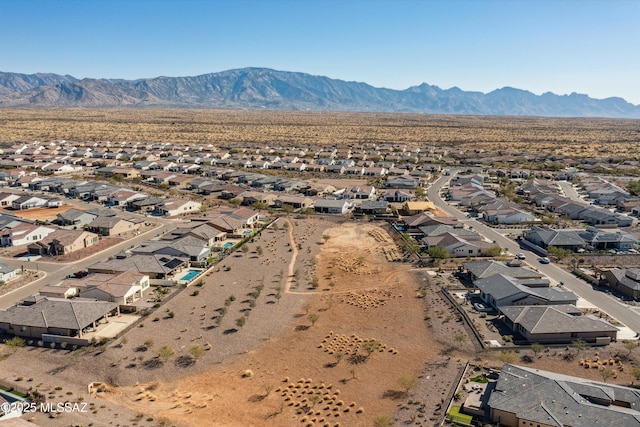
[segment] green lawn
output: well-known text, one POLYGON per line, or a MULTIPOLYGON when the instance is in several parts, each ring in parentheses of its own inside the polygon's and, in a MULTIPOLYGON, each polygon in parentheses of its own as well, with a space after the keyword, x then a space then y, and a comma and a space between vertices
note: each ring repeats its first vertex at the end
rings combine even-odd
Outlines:
POLYGON ((458 422, 469 425, 471 424, 473 417, 469 415, 459 413, 461 408, 458 406, 452 406, 449 412, 449 417, 452 421, 457 422, 458 422))

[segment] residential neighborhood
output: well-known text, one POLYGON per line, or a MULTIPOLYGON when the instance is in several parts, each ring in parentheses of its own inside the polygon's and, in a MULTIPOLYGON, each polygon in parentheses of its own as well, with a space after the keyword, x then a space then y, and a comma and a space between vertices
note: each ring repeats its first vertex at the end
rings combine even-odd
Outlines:
MULTIPOLYGON (((640 233, 636 224, 640 198, 614 176, 593 173, 588 159, 548 158, 539 153, 511 153, 508 161, 536 162, 537 168, 499 167, 508 156, 450 147, 371 144, 356 148, 237 145, 224 147, 211 145, 187 146, 166 143, 56 142, 16 144, 3 150, 0 200, 1 282, 18 290, 1 295, 0 332, 24 339, 27 346, 57 348, 86 347, 125 338, 151 318, 153 323, 174 317, 173 310, 163 306, 183 294, 196 298, 212 273, 218 275, 254 258, 265 267, 274 261, 261 255, 272 248, 265 235, 293 227, 313 229, 315 222, 379 227, 368 233, 389 264, 407 265, 437 287, 469 335, 468 345, 498 354, 526 351, 536 346, 569 347, 578 342, 593 348, 608 348, 638 337, 640 314, 628 308, 640 302, 640 233), (551 161, 564 167, 545 168, 551 161)), ((448 404, 460 415, 442 419, 468 418, 517 426, 528 417, 498 399, 513 373, 529 372, 527 367, 505 364, 504 373, 493 373, 480 402, 467 389, 465 405, 448 404)), ((290 268, 284 289, 276 286, 269 295, 296 295, 291 286, 305 274, 312 293, 319 280, 314 271, 315 260, 296 268, 296 257, 339 239, 324 233, 312 248, 283 239, 290 257, 277 259, 281 266, 246 281, 259 289, 274 276, 287 277, 281 269, 290 268)), ((555 384, 583 384, 581 379, 555 379, 554 375, 536 371, 556 394, 555 384)), ((335 264, 355 271, 367 262, 359 258, 354 266, 335 264)), ((226 334, 237 334, 241 320, 226 334)))

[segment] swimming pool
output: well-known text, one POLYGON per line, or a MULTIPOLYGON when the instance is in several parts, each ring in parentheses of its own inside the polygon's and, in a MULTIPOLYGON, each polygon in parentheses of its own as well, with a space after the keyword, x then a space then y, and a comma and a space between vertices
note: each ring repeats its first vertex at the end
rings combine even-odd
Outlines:
POLYGON ((225 248, 230 248, 234 246, 234 244, 230 242, 226 242, 228 243, 224 243, 222 246, 225 248))
POLYGON ((202 272, 199 270, 189 270, 187 274, 180 279, 182 281, 190 281, 194 278, 199 274, 202 272))

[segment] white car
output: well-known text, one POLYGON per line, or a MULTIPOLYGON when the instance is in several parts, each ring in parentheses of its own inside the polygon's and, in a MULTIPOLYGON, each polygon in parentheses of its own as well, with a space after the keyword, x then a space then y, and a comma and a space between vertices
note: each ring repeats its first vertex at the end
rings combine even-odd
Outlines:
POLYGON ((516 256, 516 258, 522 260, 526 259, 526 257, 524 253, 517 253, 516 256))
POLYGON ((546 257, 542 257, 537 260, 542 264, 549 264, 550 262, 549 258, 546 257))

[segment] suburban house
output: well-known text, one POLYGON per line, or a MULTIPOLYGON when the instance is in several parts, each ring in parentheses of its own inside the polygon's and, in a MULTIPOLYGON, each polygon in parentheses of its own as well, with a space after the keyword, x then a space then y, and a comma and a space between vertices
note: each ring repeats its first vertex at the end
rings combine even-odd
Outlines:
POLYGON ((356 212, 366 215, 381 215, 388 214, 390 211, 388 202, 384 200, 363 200, 360 205, 356 207, 356 212))
POLYGON ((480 235, 467 231, 467 234, 455 234, 450 232, 446 232, 442 234, 427 236, 421 240, 426 243, 427 248, 438 247, 445 249, 453 257, 481 256, 496 244, 488 242, 480 235))
POLYGON ((506 364, 502 368, 495 387, 487 388, 486 393, 490 396, 483 396, 480 400, 485 402, 490 419, 501 426, 508 427, 538 426, 542 427, 557 426, 591 426, 595 425, 625 427, 637 427, 640 413, 637 403, 640 399, 640 391, 633 388, 554 373, 537 369, 506 364), (598 420, 597 424, 592 422, 598 420))
POLYGON ((108 323, 110 317, 119 315, 118 305, 110 302, 81 299, 70 299, 41 297, 35 299, 34 303, 26 305, 16 305, 4 310, 0 310, 0 331, 7 334, 36 339, 46 342, 64 342, 65 337, 76 338, 82 338, 88 332, 95 331, 100 323, 108 323))
POLYGON ((435 212, 435 205, 430 201, 406 201, 402 206, 402 213, 406 215, 415 215, 420 213, 429 211, 430 212, 435 212))
POLYGON ((150 279, 164 279, 169 277, 187 267, 189 263, 187 258, 181 257, 177 257, 161 254, 156 255, 134 255, 126 257, 119 257, 95 263, 87 268, 90 273, 106 273, 110 274, 121 273, 132 270, 149 276, 150 279))
POLYGON ((199 238, 190 235, 186 235, 178 239, 169 241, 163 240, 151 240, 144 242, 139 246, 131 250, 133 254, 148 255, 152 255, 161 254, 179 257, 188 258, 191 265, 201 267, 205 266, 210 255, 210 249, 208 245, 199 238))
POLYGON ((126 206, 130 203, 135 201, 144 199, 148 197, 146 194, 130 190, 124 189, 120 189, 110 194, 107 198, 107 204, 111 206, 126 206))
POLYGON ((405 190, 397 189, 393 189, 395 190, 390 190, 386 191, 383 197, 387 202, 394 203, 403 203, 411 200, 416 196, 412 192, 405 190))
POLYGON ((561 344, 568 344, 579 339, 589 343, 607 344, 616 340, 618 329, 603 320, 581 315, 581 311, 577 307, 566 304, 555 306, 507 306, 500 309, 506 325, 529 342, 561 344))
POLYGON ((314 202, 314 209, 316 213, 333 214, 345 214, 353 207, 350 201, 346 199, 337 200, 327 199, 319 199, 314 202))
POLYGON ((606 231, 593 227, 588 227, 587 229, 580 232, 580 236, 586 241, 590 248, 601 250, 614 249, 624 251, 628 251, 636 246, 640 243, 636 237, 632 234, 621 230, 613 231, 606 231))
POLYGON ((294 210, 299 209, 305 209, 313 204, 313 199, 300 195, 294 195, 284 194, 279 196, 274 200, 275 208, 282 208, 288 206, 294 210))
POLYGON ((68 280, 63 280, 60 284, 56 285, 47 284, 38 291, 38 294, 43 297, 58 298, 72 298, 78 296, 79 292, 78 287, 73 284, 67 283, 70 280, 66 279, 68 280))
POLYGON ((28 244, 28 253, 38 255, 47 255, 51 256, 64 255, 89 247, 96 245, 99 241, 99 236, 90 232, 82 230, 56 230, 40 241, 35 242, 28 244))
POLYGON ((17 276, 17 273, 18 269, 11 267, 7 266, 6 264, 0 263, 0 282, 6 282, 13 279, 17 276))
MULTIPOLYGON (((536 271, 526 268, 506 265, 507 264, 493 260, 480 260, 463 263, 463 267, 467 270, 467 274, 470 280, 473 281, 493 276, 498 274, 502 274, 520 280, 538 280, 542 279, 542 274, 536 271)), ((549 281, 547 280, 547 286, 549 286, 549 281)))
POLYGON ((194 213, 198 213, 201 207, 201 203, 186 199, 170 198, 172 199, 165 199, 159 204, 154 207, 154 214, 165 216, 177 216, 183 214, 194 213))
POLYGON ((501 274, 496 275, 474 281, 474 287, 480 291, 480 296, 484 302, 497 310, 501 310, 505 306, 555 305, 568 304, 576 305, 577 301, 577 296, 573 293, 569 291, 564 291, 549 287, 530 287, 523 284, 518 280, 512 277, 501 274))
POLYGON ((99 216, 96 214, 81 210, 73 208, 64 212, 58 213, 55 221, 58 225, 63 226, 73 226, 79 228, 89 223, 99 216))
POLYGON ((2 234, 0 238, 2 246, 18 246, 38 241, 45 238, 56 230, 55 228, 22 222, 10 228, 6 227, 0 231, 2 234))
POLYGON ((21 210, 37 208, 44 208, 59 207, 62 203, 60 199, 54 198, 45 198, 29 195, 24 195, 12 201, 11 205, 14 210, 21 210))
POLYGON ((4 193, 0 193, 0 207, 7 207, 12 206, 12 202, 17 199, 21 197, 20 195, 12 193, 8 193, 2 192, 4 193))
POLYGON ((532 226, 530 230, 523 231, 522 236, 524 239, 542 248, 546 249, 551 246, 575 252, 575 251, 586 248, 587 244, 577 231, 565 230, 557 230, 541 226, 532 226))
POLYGON ((88 275, 84 278, 82 286, 80 290, 80 297, 93 298, 102 301, 107 301, 116 303, 122 306, 130 305, 143 298, 150 286, 150 280, 148 275, 142 274, 136 271, 126 271, 119 274, 103 274, 97 273, 88 275))
POLYGON ((87 225, 87 230, 103 236, 116 236, 127 232, 136 230, 139 228, 139 224, 133 222, 116 216, 104 217, 106 216, 99 216, 87 225))
POLYGON ((175 240, 185 236, 192 236, 202 241, 204 246, 212 247, 217 242, 225 240, 227 236, 227 233, 203 221, 195 220, 187 224, 173 230, 162 236, 162 240, 175 240))
POLYGON ((631 268, 627 269, 621 268, 614 268, 603 272, 604 278, 609 287, 635 300, 640 300, 640 268, 631 268))

